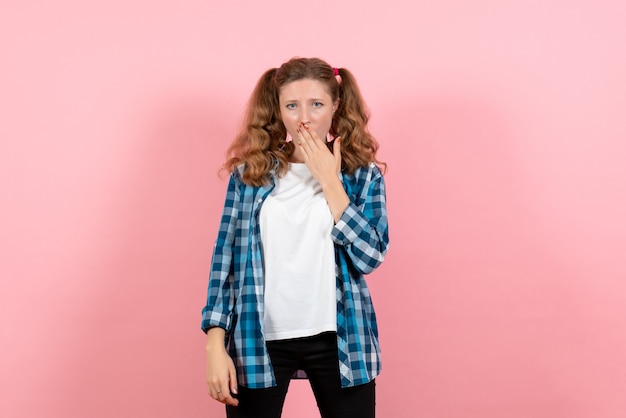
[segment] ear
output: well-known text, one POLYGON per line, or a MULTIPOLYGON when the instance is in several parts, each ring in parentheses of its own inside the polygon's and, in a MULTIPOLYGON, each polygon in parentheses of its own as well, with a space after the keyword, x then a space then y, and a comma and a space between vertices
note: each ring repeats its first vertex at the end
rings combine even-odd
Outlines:
POLYGON ((339 97, 333 104, 333 113, 338 109, 340 101, 339 97))

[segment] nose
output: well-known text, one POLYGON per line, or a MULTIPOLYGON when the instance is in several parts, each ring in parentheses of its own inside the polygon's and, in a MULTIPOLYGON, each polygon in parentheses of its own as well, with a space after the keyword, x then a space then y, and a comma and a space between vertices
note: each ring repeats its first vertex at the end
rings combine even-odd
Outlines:
POLYGON ((310 118, 309 111, 304 107, 302 107, 299 109, 298 120, 299 123, 308 124, 310 123, 310 118))

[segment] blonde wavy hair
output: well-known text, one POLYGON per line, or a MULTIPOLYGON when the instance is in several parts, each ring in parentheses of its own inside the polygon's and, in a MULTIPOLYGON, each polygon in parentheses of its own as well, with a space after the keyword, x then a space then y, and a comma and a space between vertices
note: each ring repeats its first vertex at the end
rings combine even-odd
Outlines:
MULTIPOLYGON (((342 170, 352 174, 357 168, 366 166, 373 162, 386 169, 386 164, 377 160, 376 155, 379 145, 368 129, 369 114, 354 77, 347 69, 339 67, 340 83, 335 76, 334 69, 326 62, 317 58, 293 58, 277 68, 268 69, 260 78, 249 100, 241 130, 228 149, 226 161, 221 169, 230 172, 243 164, 243 182, 253 186, 261 186, 267 184, 271 171, 275 169, 280 177, 287 172, 289 159, 294 150, 294 143, 285 141, 287 131, 281 119, 278 97, 280 90, 285 84, 302 79, 313 79, 324 83, 333 101, 339 100, 339 105, 334 115, 330 131, 331 135, 341 137, 342 170)), ((328 144, 330 151, 333 144, 328 144)))

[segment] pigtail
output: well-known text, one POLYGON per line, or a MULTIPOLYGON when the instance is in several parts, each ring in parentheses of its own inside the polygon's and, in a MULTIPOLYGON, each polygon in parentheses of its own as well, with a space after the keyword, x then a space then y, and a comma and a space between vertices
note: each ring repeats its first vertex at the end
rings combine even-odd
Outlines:
POLYGON ((258 81, 249 100, 242 127, 239 133, 227 151, 227 160, 222 169, 229 172, 244 164, 243 181, 247 184, 258 186, 266 184, 268 173, 275 168, 278 159, 281 167, 287 167, 287 155, 277 147, 280 138, 284 138, 286 132, 278 114, 278 93, 274 79, 277 71, 275 67, 265 72, 258 81))
POLYGON ((368 124, 370 116, 369 111, 361 94, 355 78, 350 71, 345 68, 338 68, 335 72, 338 84, 339 105, 335 113, 331 130, 333 135, 341 137, 342 168, 352 174, 358 167, 362 167, 374 162, 386 170, 386 164, 377 160, 376 155, 379 145, 377 141, 369 131, 368 124))

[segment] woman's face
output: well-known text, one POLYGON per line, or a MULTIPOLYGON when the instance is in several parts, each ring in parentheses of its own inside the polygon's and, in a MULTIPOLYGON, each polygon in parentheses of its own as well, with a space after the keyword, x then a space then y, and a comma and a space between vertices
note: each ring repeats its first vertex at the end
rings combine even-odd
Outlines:
POLYGON ((297 130, 300 123, 306 124, 324 141, 331 127, 333 114, 337 107, 338 101, 334 103, 324 84, 320 81, 312 79, 302 79, 285 84, 280 90, 279 95, 279 101, 281 118, 288 132, 293 138, 297 138, 297 130))

